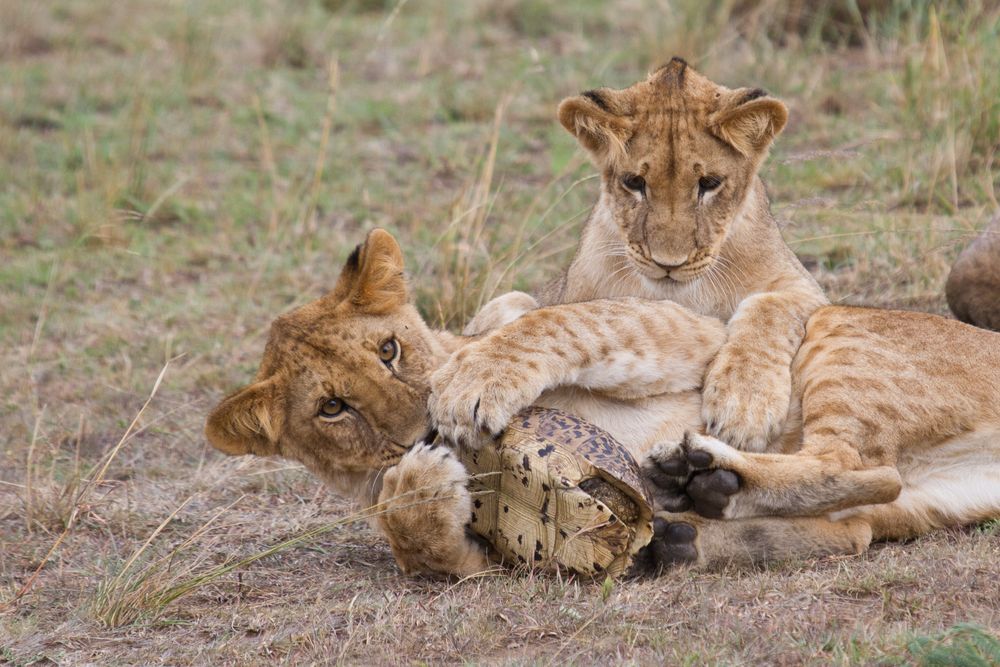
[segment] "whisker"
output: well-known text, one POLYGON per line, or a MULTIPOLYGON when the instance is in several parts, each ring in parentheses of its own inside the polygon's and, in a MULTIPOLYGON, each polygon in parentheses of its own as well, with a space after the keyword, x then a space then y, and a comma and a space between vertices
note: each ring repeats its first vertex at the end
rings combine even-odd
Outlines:
POLYGON ((371 478, 370 487, 368 493, 368 497, 367 501, 370 504, 377 502, 376 486, 389 466, 384 464, 377 469, 375 473, 371 478))
POLYGON ((732 308, 737 298, 736 294, 736 290, 728 276, 715 265, 713 265, 709 272, 712 276, 715 283, 719 286, 722 297, 726 302, 729 308, 732 308))
POLYGON ((747 281, 745 272, 742 268, 734 264, 730 259, 719 256, 722 261, 712 266, 711 270, 720 280, 726 284, 726 292, 727 296, 730 300, 728 305, 730 309, 735 309, 737 305, 741 300, 740 295, 742 291, 741 289, 747 281), (728 271, 725 269, 735 269, 735 272, 740 274, 742 279, 738 284, 732 271, 728 271))

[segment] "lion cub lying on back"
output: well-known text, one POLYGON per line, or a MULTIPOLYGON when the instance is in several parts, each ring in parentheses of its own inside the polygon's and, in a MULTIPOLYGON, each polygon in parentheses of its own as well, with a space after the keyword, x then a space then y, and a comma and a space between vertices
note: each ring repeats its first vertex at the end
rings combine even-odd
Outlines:
POLYGON ((805 340, 793 363, 792 415, 768 449, 776 453, 743 453, 707 436, 681 437, 701 429, 699 388, 703 372, 725 341, 724 324, 666 301, 604 300, 539 308, 480 338, 462 338, 428 328, 409 301, 400 249, 389 234, 376 229, 348 261, 332 293, 276 319, 255 382, 220 402, 207 420, 208 441, 227 454, 279 455, 294 459, 364 504, 380 501, 392 511, 377 518, 403 571, 474 572, 487 566, 485 552, 463 530, 472 512, 464 468, 443 448, 417 444, 433 429, 426 402, 442 427, 471 429, 481 411, 501 420, 532 403, 566 409, 609 431, 645 465, 661 510, 695 510, 681 514, 662 511, 648 557, 655 565, 691 560, 702 564, 860 552, 873 540, 912 537, 938 527, 975 522, 1000 515, 1000 335, 930 315, 840 307, 824 307, 809 320, 805 340))

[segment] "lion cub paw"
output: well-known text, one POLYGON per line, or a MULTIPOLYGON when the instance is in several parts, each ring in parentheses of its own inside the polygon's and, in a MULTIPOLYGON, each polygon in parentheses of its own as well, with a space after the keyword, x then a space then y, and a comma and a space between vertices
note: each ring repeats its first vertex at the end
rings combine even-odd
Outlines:
POLYGON ((691 474, 681 442, 670 442, 656 445, 641 465, 642 472, 653 494, 654 505, 655 509, 673 512, 683 512, 691 509, 691 500, 684 491, 690 479, 691 474))
POLYGON ((467 486, 468 476, 464 467, 448 448, 420 443, 412 448, 399 463, 386 471, 379 497, 380 513, 377 517, 379 527, 387 537, 394 556, 401 570, 407 574, 430 572, 464 576, 485 570, 488 566, 485 550, 476 539, 468 535, 466 528, 471 518, 472 502, 467 486))
POLYGON ((659 445, 653 449, 643 466, 644 475, 652 484, 656 508, 672 512, 694 511, 702 516, 710 518, 723 518, 733 496, 738 493, 742 485, 741 479, 737 473, 723 467, 729 454, 738 454, 725 444, 708 437, 687 433, 679 444, 659 445))
POLYGON ((503 433, 512 417, 520 410, 532 404, 545 389, 544 381, 538 374, 492 349, 488 340, 472 344, 457 353, 431 377, 432 393, 427 405, 432 419, 443 438, 462 446, 478 449, 497 438, 503 433))
POLYGON ((671 568, 684 565, 693 565, 699 563, 698 530, 696 523, 688 515, 656 514, 653 522, 654 534, 652 540, 640 553, 637 559, 637 564, 648 573, 655 575, 671 568))
POLYGON ((704 381, 702 415, 710 434, 738 449, 745 451, 762 452, 772 440, 779 435, 787 418, 790 403, 791 385, 790 369, 785 367, 776 368, 747 364, 725 346, 713 363, 704 381))

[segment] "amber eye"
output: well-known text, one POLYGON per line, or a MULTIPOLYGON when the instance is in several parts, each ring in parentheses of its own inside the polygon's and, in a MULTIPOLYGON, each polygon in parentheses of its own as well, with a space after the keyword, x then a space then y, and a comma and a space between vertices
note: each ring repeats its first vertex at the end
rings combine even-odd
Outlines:
POLYGON ((700 178, 698 183, 699 187, 699 197, 705 193, 717 189, 722 183, 723 178, 713 175, 708 175, 700 178))
POLYGON ((646 184, 645 180, 642 176, 635 174, 627 174, 622 179, 622 183, 625 188, 633 192, 640 193, 644 193, 646 184))
POLYGON ((343 414, 347 407, 346 403, 340 399, 336 398, 332 398, 325 402, 320 409, 320 416, 327 418, 334 418, 343 414))
POLYGON ((394 339, 388 339, 379 347, 379 357, 381 361, 387 364, 394 362, 397 358, 399 354, 399 343, 394 339))

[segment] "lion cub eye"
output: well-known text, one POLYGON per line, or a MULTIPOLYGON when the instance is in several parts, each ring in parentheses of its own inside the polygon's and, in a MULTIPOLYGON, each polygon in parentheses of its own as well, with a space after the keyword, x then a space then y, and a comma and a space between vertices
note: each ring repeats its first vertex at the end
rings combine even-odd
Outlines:
POLYGON ((400 350, 398 342, 394 339, 388 339, 382 343, 379 349, 379 357, 381 361, 387 364, 390 364, 397 360, 400 350))
POLYGON ((646 183, 642 176, 635 174, 627 174, 622 179, 622 183, 625 188, 631 191, 640 194, 644 194, 646 183))
POLYGON ((708 175, 700 178, 698 182, 699 188, 699 198, 707 192, 717 189, 722 183, 722 177, 712 175, 708 175))
POLYGON ((340 399, 336 398, 332 398, 325 402, 321 407, 319 412, 320 416, 328 419, 332 419, 341 416, 345 411, 347 407, 346 403, 340 399))

